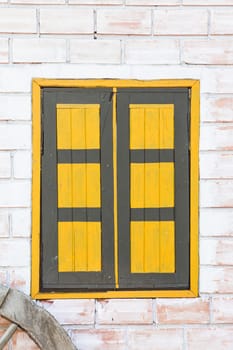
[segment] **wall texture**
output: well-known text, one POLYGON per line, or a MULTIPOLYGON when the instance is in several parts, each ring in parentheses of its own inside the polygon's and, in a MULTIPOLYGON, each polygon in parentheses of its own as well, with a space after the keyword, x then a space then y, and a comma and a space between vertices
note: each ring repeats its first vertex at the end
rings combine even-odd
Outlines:
MULTIPOLYGON (((233 346, 233 49, 233 0, 52 0, 0 0, 0 282, 30 294, 31 191, 31 79, 37 77, 60 78, 120 78, 131 79, 192 78, 201 80, 200 194, 200 298, 195 299, 119 300, 53 300, 41 302, 65 327, 80 350, 168 350, 232 350, 233 346)), ((24 332, 17 332, 6 349, 37 349, 24 332)), ((0 318, 0 335, 8 322, 0 318)))

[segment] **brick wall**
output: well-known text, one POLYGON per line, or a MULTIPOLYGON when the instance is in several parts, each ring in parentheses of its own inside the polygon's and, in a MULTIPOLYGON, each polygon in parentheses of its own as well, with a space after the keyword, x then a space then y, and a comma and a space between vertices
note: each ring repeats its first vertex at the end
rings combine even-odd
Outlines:
MULTIPOLYGON (((231 350, 233 346, 233 45, 233 0, 52 0, 0 0, 0 282, 30 294, 31 181, 31 79, 37 77, 60 78, 122 78, 129 79, 192 78, 201 80, 200 201, 200 298, 195 299, 119 300, 51 300, 40 303, 57 318, 68 331, 80 350, 154 350, 231 350)), ((37 349, 23 332, 17 332, 7 349, 37 349)), ((6 320, 0 319, 0 334, 6 326, 6 320)))

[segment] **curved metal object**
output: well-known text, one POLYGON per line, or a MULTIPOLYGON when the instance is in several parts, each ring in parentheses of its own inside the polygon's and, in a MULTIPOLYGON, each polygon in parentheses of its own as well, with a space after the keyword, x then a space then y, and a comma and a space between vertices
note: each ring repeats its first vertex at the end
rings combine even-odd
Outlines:
POLYGON ((0 315, 6 318, 26 331, 40 348, 46 350, 77 350, 69 337, 65 331, 52 315, 51 315, 45 310, 37 305, 32 299, 21 292, 16 290, 5 287, 0 285, 0 315))

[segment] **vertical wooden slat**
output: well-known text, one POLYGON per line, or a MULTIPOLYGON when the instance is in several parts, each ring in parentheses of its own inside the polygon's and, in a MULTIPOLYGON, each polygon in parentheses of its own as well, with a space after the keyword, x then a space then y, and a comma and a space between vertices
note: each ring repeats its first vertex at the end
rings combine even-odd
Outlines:
POLYGON ((145 190, 144 186, 145 180, 145 166, 146 165, 142 164, 131 163, 130 170, 130 179, 131 177, 130 185, 130 204, 131 208, 143 208, 145 205, 145 190))
POLYGON ((159 168, 158 172, 159 174, 158 184, 159 198, 158 207, 173 207, 174 205, 174 163, 158 163, 157 165, 159 168))
POLYGON ((131 272, 134 273, 140 272, 144 272, 144 242, 145 238, 144 233, 144 222, 132 222, 131 221, 130 226, 131 252, 131 272))
POLYGON ((144 253, 145 257, 144 272, 156 272, 160 271, 160 236, 159 223, 157 222, 145 222, 145 251, 144 253))
POLYGON ((101 271, 101 223, 99 222, 88 222, 87 225, 87 255, 88 271, 101 271))
POLYGON ((159 124, 160 118, 159 107, 153 106, 154 107, 149 107, 144 109, 145 117, 145 146, 144 148, 148 149, 152 149, 159 148, 159 130, 160 132, 159 124))
POLYGON ((75 108, 70 108, 72 109, 66 111, 70 111, 71 115, 71 136, 70 134, 71 142, 71 148, 74 149, 85 149, 86 147, 86 141, 85 120, 85 108, 77 107, 75 108))
POLYGON ((62 272, 73 271, 74 271, 74 266, 73 245, 73 223, 71 222, 59 222, 58 225, 58 271, 62 272))
POLYGON ((87 222, 76 222, 74 223, 75 237, 75 241, 74 243, 75 247, 74 252, 75 250, 75 271, 88 271, 88 253, 87 255, 88 247, 87 224, 87 222))
POLYGON ((90 108, 86 108, 85 111, 85 125, 86 139, 86 143, 85 148, 88 149, 95 149, 100 148, 100 118, 99 113, 100 111, 99 106, 95 106, 97 107, 90 108))
POLYGON ((170 221, 172 222, 161 222, 159 223, 160 241, 159 249, 160 255, 160 266, 159 270, 160 272, 169 273, 175 272, 175 247, 174 226, 174 222, 170 221))
POLYGON ((172 105, 164 105, 164 107, 161 106, 159 109, 159 147, 157 148, 164 149, 170 149, 174 148, 174 106, 172 105))
POLYGON ((145 146, 145 122, 144 109, 142 108, 131 108, 130 111, 130 149, 143 149, 145 146))

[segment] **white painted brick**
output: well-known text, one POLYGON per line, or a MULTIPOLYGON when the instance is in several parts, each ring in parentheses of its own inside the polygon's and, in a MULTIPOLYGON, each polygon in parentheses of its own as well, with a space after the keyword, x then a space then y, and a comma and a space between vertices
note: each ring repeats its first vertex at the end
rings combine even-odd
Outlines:
POLYGON ((13 62, 18 63, 29 63, 55 62, 57 63, 66 61, 66 40, 62 39, 51 39, 13 39, 13 62))
POLYGON ((14 4, 33 4, 31 5, 36 4, 53 5, 58 4, 65 4, 66 2, 66 0, 11 0, 11 3, 14 4))
POLYGON ((1 250, 0 259, 0 266, 8 267, 9 266, 14 266, 19 267, 28 266, 30 261, 30 248, 29 241, 25 239, 15 240, 14 241, 7 239, 1 239, 0 242, 0 252, 1 250))
POLYGON ((233 34, 233 20, 232 22, 233 15, 233 11, 232 9, 229 9, 225 10, 213 10, 211 14, 210 30, 210 34, 222 34, 220 35, 229 34, 233 34))
POLYGON ((202 99, 202 121, 209 122, 233 122, 233 97, 229 96, 204 96, 202 99))
POLYGON ((0 178, 9 178, 11 175, 11 162, 10 153, 8 152, 0 152, 0 178))
POLYGON ((127 41, 125 44, 125 62, 128 64, 177 64, 180 62, 179 53, 179 44, 178 40, 136 40, 132 41, 127 41))
POLYGON ((6 181, 0 183, 0 191, 1 195, 0 198, 0 207, 29 207, 30 205, 30 182, 6 182, 6 181))
POLYGON ((233 323, 233 311, 232 313, 233 307, 233 298, 232 296, 226 297, 222 297, 218 296, 220 297, 213 297, 212 300, 212 313, 213 323, 233 323))
POLYGON ((213 69, 207 69, 203 70, 202 79, 201 90, 202 92, 213 93, 229 93, 231 94, 233 90, 233 78, 232 80, 233 71, 232 67, 223 68, 225 67, 221 68, 213 69))
POLYGON ((233 188, 233 180, 202 180, 200 183, 200 206, 203 207, 233 207, 233 198, 232 194, 233 188))
POLYGON ((200 250, 200 263, 203 265, 233 265, 233 241, 229 239, 226 239, 220 238, 218 239, 201 239, 200 250))
POLYGON ((205 124, 201 126, 200 148, 202 150, 223 150, 228 151, 233 150, 233 124, 228 123, 226 124, 219 124, 221 123, 213 125, 214 124, 205 124))
MULTIPOLYGON (((10 287, 13 288, 17 289, 27 294, 30 294, 30 266, 28 263, 28 267, 17 267, 11 270, 10 271, 9 273, 10 287)), ((30 252, 30 248, 29 246, 29 250, 30 252)))
POLYGON ((12 235, 15 237, 29 237, 31 234, 31 210, 29 209, 15 209, 17 210, 13 210, 11 215, 12 235))
POLYGON ((123 0, 69 0, 69 4, 86 5, 119 5, 123 4, 123 0))
POLYGON ((91 8, 81 9, 72 8, 66 9, 40 9, 40 33, 50 33, 79 34, 84 34, 93 33, 94 29, 93 24, 93 11, 91 8))
POLYGON ((151 11, 146 9, 130 8, 131 9, 97 10, 97 34, 121 34, 130 35, 130 34, 137 35, 135 34, 142 35, 149 35, 151 32, 151 11))
POLYGON ((57 320, 60 324, 65 325, 80 324, 78 325, 90 324, 94 324, 95 307, 95 303, 94 299, 83 299, 77 300, 66 300, 50 300, 43 302, 43 305, 47 311, 51 313, 57 320))
POLYGON ((214 152, 201 152, 200 155, 200 176, 202 179, 215 178, 221 179, 233 178, 233 152, 225 151, 227 152, 218 152, 212 151, 214 152))
POLYGON ((187 329, 187 342, 189 350, 204 350, 208 349, 215 350, 232 350, 232 338, 233 326, 221 328, 215 327, 209 327, 204 329, 199 327, 195 329, 187 329))
POLYGON ((163 6, 167 6, 167 5, 171 6, 176 5, 180 5, 180 0, 126 0, 126 5, 130 5, 147 6, 158 6, 156 5, 163 6))
POLYGON ((30 125, 14 124, 7 124, 3 125, 0 125, 0 149, 29 149, 31 145, 31 129, 30 125))
POLYGON ((233 39, 213 39, 209 40, 202 40, 184 41, 183 46, 183 50, 182 61, 189 64, 197 64, 220 65, 229 65, 233 64, 233 39))
POLYGON ((150 329, 128 329, 128 340, 129 344, 126 350, 139 350, 143 349, 152 350, 168 350, 166 349, 175 350, 182 350, 183 339, 182 330, 180 329, 158 329, 154 327, 150 329))
POLYGON ((97 323, 102 324, 152 324, 153 322, 152 300, 141 300, 113 299, 111 300, 101 300, 97 302, 97 312, 96 319, 97 323))
POLYGON ((202 208, 200 211, 200 235, 207 236, 233 236, 233 208, 202 208))
POLYGON ((206 10, 180 9, 178 10, 170 9, 168 10, 161 10, 155 11, 154 16, 154 31, 155 35, 159 34, 160 35, 200 35, 207 34, 208 28, 208 13, 206 10))
POLYGON ((2 211, 1 209, 0 214, 0 236, 3 237, 8 237, 9 235, 9 216, 7 211, 2 211))
POLYGON ((35 9, 13 8, 0 8, 0 33, 36 33, 36 11, 35 9))
POLYGON ((233 0, 183 0, 183 5, 200 6, 198 5, 207 6, 212 6, 210 5, 217 6, 229 6, 233 5, 233 0))
POLYGON ((17 94, 0 94, 0 120, 30 120, 31 118, 31 96, 29 95, 17 94))
POLYGON ((83 350, 124 350, 128 349, 126 346, 126 330, 124 329, 73 329, 71 335, 72 340, 75 346, 76 345, 78 349, 83 350))
POLYGON ((8 39, 0 39, 0 63, 8 63, 8 39))
POLYGON ((70 41, 70 59, 72 63, 94 63, 99 64, 97 63, 114 64, 121 64, 121 44, 119 40, 113 40, 115 41, 109 40, 74 40, 76 39, 70 41))
POLYGON ((203 293, 233 293, 233 267, 229 267, 225 266, 224 267, 214 266, 202 266, 200 270, 200 292, 203 293))
POLYGON ((15 178, 31 178, 31 173, 32 163, 32 159, 31 161, 32 156, 30 151, 19 151, 14 154, 14 160, 13 164, 14 168, 13 173, 15 178))

